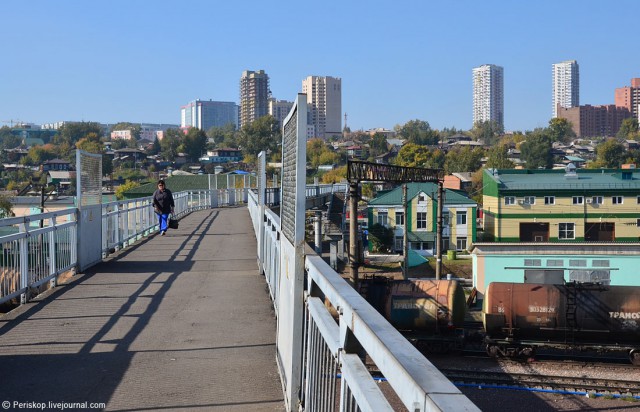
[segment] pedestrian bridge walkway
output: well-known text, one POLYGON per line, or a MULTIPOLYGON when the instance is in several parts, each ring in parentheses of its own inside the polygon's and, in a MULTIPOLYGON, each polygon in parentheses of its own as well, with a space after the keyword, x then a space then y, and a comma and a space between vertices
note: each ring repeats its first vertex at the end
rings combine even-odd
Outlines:
POLYGON ((247 207, 199 210, 180 219, 180 229, 167 232, 167 236, 154 235, 96 265, 37 299, 0 318, 0 402, 51 402, 92 403, 111 411, 180 410, 268 411, 285 409, 282 387, 276 363, 276 322, 265 279, 258 273, 256 261, 256 239, 247 207))

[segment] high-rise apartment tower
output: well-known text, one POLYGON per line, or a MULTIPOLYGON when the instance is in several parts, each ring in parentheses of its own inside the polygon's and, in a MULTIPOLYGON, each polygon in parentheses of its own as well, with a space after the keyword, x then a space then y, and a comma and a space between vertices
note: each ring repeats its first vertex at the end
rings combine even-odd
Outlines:
POLYGON ((615 89, 615 105, 618 107, 623 107, 627 108, 633 117, 640 120, 640 78, 633 78, 631 81, 631 86, 615 89))
POLYGON ((579 107, 579 66, 575 60, 569 60, 559 63, 553 64, 552 69, 552 80, 553 84, 552 97, 552 117, 555 118, 558 116, 558 106, 565 108, 579 107))
POLYGON ((503 67, 491 64, 486 64, 473 69, 473 123, 488 121, 495 122, 500 128, 504 128, 504 82, 503 67))
POLYGON ((335 135, 342 135, 342 130, 341 115, 342 110, 341 103, 341 78, 317 76, 309 76, 302 81, 302 93, 306 93, 309 112, 308 123, 315 127, 315 137, 326 138, 335 135))
POLYGON ((269 82, 269 78, 264 70, 252 71, 243 71, 240 81, 240 127, 268 114, 268 100, 270 97, 269 82))

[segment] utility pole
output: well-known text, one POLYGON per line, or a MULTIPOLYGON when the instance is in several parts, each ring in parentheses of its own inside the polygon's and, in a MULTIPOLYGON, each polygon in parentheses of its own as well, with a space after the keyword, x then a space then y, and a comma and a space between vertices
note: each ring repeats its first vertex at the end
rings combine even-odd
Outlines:
POLYGON ((442 272, 442 244, 443 224, 442 220, 443 208, 443 183, 440 179, 437 184, 438 184, 437 201, 437 223, 436 246, 436 280, 440 280, 442 272))
POLYGON ((357 208, 358 200, 358 181, 354 182, 350 182, 349 189, 350 187, 349 210, 350 215, 349 238, 349 252, 350 276, 354 286, 357 288, 358 280, 358 269, 360 264, 358 242, 357 236, 358 236, 357 208))
POLYGON ((408 270, 408 265, 409 261, 408 254, 409 250, 408 245, 408 229, 407 225, 408 219, 407 220, 408 212, 407 185, 406 182, 402 186, 402 200, 403 208, 404 218, 403 243, 403 259, 404 257, 403 278, 404 280, 408 279, 409 275, 408 270))

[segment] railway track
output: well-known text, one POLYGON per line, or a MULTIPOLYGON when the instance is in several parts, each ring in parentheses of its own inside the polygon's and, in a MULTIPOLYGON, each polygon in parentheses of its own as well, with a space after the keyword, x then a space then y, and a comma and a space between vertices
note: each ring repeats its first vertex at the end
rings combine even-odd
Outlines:
POLYGON ((521 373, 511 373, 488 371, 473 371, 461 369, 439 369, 442 373, 454 383, 464 383, 478 385, 492 385, 508 387, 513 387, 580 392, 596 395, 616 395, 634 397, 640 397, 640 383, 636 380, 618 380, 582 377, 556 376, 521 373))

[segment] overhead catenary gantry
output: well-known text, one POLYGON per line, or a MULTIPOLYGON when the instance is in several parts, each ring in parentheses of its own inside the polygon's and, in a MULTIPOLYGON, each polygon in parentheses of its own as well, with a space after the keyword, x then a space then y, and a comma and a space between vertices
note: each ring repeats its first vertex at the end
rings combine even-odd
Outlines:
MULTIPOLYGON (((350 275, 352 281, 356 286, 358 282, 358 270, 361 265, 357 239, 358 234, 357 213, 357 204, 360 197, 358 185, 362 182, 388 182, 392 183, 429 182, 438 184, 438 205, 436 251, 436 278, 439 279, 441 275, 442 251, 442 191, 444 173, 442 169, 434 169, 414 167, 408 167, 359 161, 349 160, 347 164, 347 179, 349 183, 350 193, 349 205, 350 223, 349 257, 350 275)), ((405 249, 404 254, 405 276, 408 266, 408 254, 405 249)), ((403 204, 406 209, 406 185, 403 191, 403 204)), ((405 240, 403 244, 407 244, 408 227, 405 227, 404 234, 405 240)), ((408 220, 407 212, 405 209, 405 225, 408 220)))

